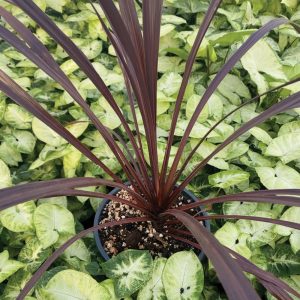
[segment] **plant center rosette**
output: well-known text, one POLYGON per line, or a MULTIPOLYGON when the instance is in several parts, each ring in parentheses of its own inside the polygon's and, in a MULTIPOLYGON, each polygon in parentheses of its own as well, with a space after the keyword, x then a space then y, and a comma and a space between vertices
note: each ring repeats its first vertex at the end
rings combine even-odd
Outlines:
MULTIPOLYGON (((204 259, 205 255, 199 248, 197 249, 183 241, 174 238, 173 234, 185 230, 184 226, 180 224, 174 224, 171 219, 168 221, 160 222, 160 220, 148 221, 136 223, 124 224, 112 227, 107 227, 103 230, 94 233, 95 240, 99 251, 102 257, 107 260, 116 255, 124 250, 131 249, 149 250, 153 257, 169 257, 173 254, 180 251, 189 249, 193 250, 197 253, 200 260, 204 259)), ((145 215, 142 211, 128 205, 106 199, 104 199, 98 208, 94 220, 94 226, 108 222, 129 218, 144 217, 145 215)), ((197 199, 193 193, 185 189, 178 198, 177 202, 172 207, 177 208, 185 204, 194 203, 197 199)), ((135 202, 134 198, 129 192, 116 187, 109 194, 114 195, 130 202, 135 202)), ((201 210, 204 208, 200 207, 192 208, 187 212, 193 216, 207 216, 206 212, 201 210)), ((210 220, 199 221, 205 227, 210 231, 210 220)), ((193 238, 189 238, 191 242, 197 244, 193 238)), ((132 188, 129 182, 125 184, 132 188)))

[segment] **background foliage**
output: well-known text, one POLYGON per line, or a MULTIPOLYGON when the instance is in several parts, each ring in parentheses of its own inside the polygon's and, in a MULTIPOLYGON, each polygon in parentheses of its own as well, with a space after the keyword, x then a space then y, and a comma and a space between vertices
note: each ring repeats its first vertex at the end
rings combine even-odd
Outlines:
MULTIPOLYGON (((300 188, 300 111, 296 109, 279 115, 258 127, 252 129, 211 160, 208 167, 197 177, 189 187, 198 197, 209 197, 224 193, 233 193, 261 188, 300 188)), ((89 199, 85 197, 60 197, 21 204, 0 213, 0 269, 7 270, 0 275, 0 299, 14 299, 22 286, 30 276, 53 251, 73 234, 89 224, 101 199, 89 199)), ((1 94, 0 99, 0 188, 27 181, 79 176, 105 176, 104 172, 86 159, 75 149, 37 119, 1 94)), ((248 99, 299 76, 300 66, 300 48, 299 35, 288 25, 283 25, 253 47, 236 66, 231 74, 227 76, 210 100, 192 132, 187 149, 191 149, 216 121, 248 99)), ((276 16, 281 14, 296 22, 300 20, 300 8, 297 0, 228 0, 224 0, 197 55, 197 59, 184 101, 175 135, 181 137, 196 104, 209 82, 231 54, 257 28, 276 16)), ((176 95, 180 86, 186 58, 208 5, 207 1, 191 0, 166 0, 162 22, 159 64, 158 98, 159 156, 161 164, 176 95)), ((269 224, 241 220, 237 222, 215 222, 213 228, 220 241, 264 268, 283 278, 296 289, 300 290, 300 232, 269 224)), ((61 87, 6 43, 0 42, 0 67, 32 95, 85 144, 108 166, 117 173, 121 169, 101 137, 89 123, 82 110, 61 87)), ((114 51, 90 5, 86 1, 56 0, 35 0, 37 4, 51 16, 59 26, 78 45, 91 61, 117 99, 122 109, 132 120, 125 90, 125 84, 114 51)), ((50 39, 47 34, 23 13, 5 2, 0 1, 41 39, 100 119, 109 128, 123 134, 115 114, 90 81, 67 56, 65 52, 50 39)), ((208 139, 201 145, 186 171, 185 175, 192 169, 193 165, 209 154, 237 128, 281 98, 300 90, 300 83, 296 83, 262 98, 258 102, 246 106, 231 116, 209 135, 208 139)), ((92 235, 72 245, 48 273, 46 282, 56 273, 65 269, 72 269, 89 274, 98 280, 103 277, 98 263, 99 259, 92 235)), ((298 221, 300 213, 299 208, 288 208, 278 205, 232 202, 216 208, 226 214, 249 214, 266 217, 279 217, 285 220, 298 221)), ((218 299, 220 291, 211 269, 207 268, 203 295, 204 299, 218 299)), ((36 292, 35 297, 43 299, 40 293, 36 292)), ((177 148, 175 139, 173 151, 177 148)))

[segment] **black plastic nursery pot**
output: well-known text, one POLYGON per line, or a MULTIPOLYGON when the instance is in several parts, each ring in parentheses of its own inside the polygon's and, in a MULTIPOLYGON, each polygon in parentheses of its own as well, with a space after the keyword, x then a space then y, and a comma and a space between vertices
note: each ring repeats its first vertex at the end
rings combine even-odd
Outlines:
MULTIPOLYGON (((105 261, 109 260, 111 258, 105 250, 98 230, 94 232, 94 236, 96 243, 98 249, 102 257, 105 261)), ((107 199, 103 199, 96 212, 94 220, 94 226, 96 226, 100 223, 103 218, 103 211, 106 206, 111 200, 107 199)), ((182 193, 186 198, 192 200, 193 202, 197 202, 197 197, 191 192, 185 189, 182 193)), ((209 220, 205 220, 204 219, 203 224, 207 230, 211 230, 210 226, 210 222, 209 220)), ((116 195, 121 189, 119 188, 115 188, 108 194, 112 195, 116 195)), ((202 261, 205 257, 204 251, 200 251, 199 255, 198 256, 200 261, 202 261)), ((205 216, 208 215, 207 212, 201 212, 199 215, 205 216)), ((201 210, 201 206, 199 204, 199 211, 201 210)), ((130 183, 126 183, 126 185, 130 185, 130 183)))

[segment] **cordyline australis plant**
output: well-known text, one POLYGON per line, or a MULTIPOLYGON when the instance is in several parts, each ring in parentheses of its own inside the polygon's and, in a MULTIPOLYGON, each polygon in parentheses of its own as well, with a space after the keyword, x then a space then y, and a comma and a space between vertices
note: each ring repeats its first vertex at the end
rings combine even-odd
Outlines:
MULTIPOLYGON (((120 164, 133 189, 131 189, 84 145, 67 130, 34 99, 4 72, 0 70, 0 89, 11 99, 25 108, 59 134, 109 175, 111 180, 92 178, 83 178, 61 179, 17 185, 17 186, 0 190, 0 210, 29 200, 57 196, 84 196, 105 198, 127 204, 138 209, 144 213, 145 217, 125 219, 103 224, 84 230, 66 242, 49 257, 25 286, 18 298, 22 300, 50 265, 72 243, 89 233, 106 227, 137 222, 152 221, 167 222, 171 224, 183 223, 185 230, 172 230, 172 237, 203 250, 214 266, 217 274, 227 294, 230 299, 261 299, 243 272, 255 275, 260 283, 273 295, 279 299, 291 299, 290 294, 300 297, 299 293, 269 273, 262 270, 237 253, 221 245, 216 238, 198 222, 207 219, 244 219, 277 224, 300 230, 300 225, 296 223, 268 218, 250 216, 226 215, 193 216, 186 212, 201 205, 208 208, 214 204, 229 201, 264 202, 292 206, 299 206, 300 189, 278 190, 265 190, 226 195, 206 200, 198 199, 197 202, 184 205, 176 209, 171 208, 185 188, 198 173, 217 154, 228 145, 250 129, 278 113, 300 107, 300 92, 294 94, 272 106, 239 128, 195 167, 189 175, 178 185, 178 180, 198 148, 214 129, 230 115, 242 107, 257 100, 264 95, 259 95, 244 103, 213 126, 192 150, 181 166, 179 164, 191 131, 203 109, 218 86, 235 65, 248 50, 271 30, 290 21, 284 18, 273 19, 250 36, 246 41, 226 62, 210 83, 196 107, 180 142, 174 160, 170 164, 170 154, 181 106, 198 49, 222 0, 212 0, 199 30, 193 46, 187 59, 183 78, 175 105, 162 167, 159 167, 157 144, 157 72, 161 14, 162 14, 163 0, 144 0, 142 4, 143 20, 142 27, 139 22, 134 0, 119 0, 119 11, 113 0, 99 0, 100 5, 110 24, 104 22, 95 8, 95 11, 110 41, 114 47, 124 75, 130 107, 134 122, 134 131, 129 126, 127 120, 108 88, 85 55, 55 24, 51 19, 36 6, 32 0, 9 0, 8 2, 19 7, 56 41, 78 65, 108 102, 120 120, 129 141, 130 148, 120 136, 105 127, 93 112, 69 79, 64 73, 43 44, 36 38, 34 34, 5 9, 0 6, 0 15, 15 32, 0 26, 0 36, 61 85, 82 108, 92 123, 101 134, 120 164), (84 187, 102 185, 124 189, 136 200, 132 203, 109 194, 79 190, 84 187), (149 155, 149 164, 142 147, 141 134, 136 115, 136 106, 141 113, 149 155), (191 241, 188 236, 193 236, 197 243, 191 241)), ((273 91, 300 80, 299 78, 273 89, 273 91)))

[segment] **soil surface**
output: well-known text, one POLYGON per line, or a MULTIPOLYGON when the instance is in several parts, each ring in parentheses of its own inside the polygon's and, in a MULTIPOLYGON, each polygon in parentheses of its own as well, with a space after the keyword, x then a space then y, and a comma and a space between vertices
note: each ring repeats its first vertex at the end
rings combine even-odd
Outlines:
MULTIPOLYGON (((100 238, 105 250, 109 256, 113 256, 126 249, 145 249, 149 250, 153 257, 168 257, 179 251, 192 249, 198 254, 200 251, 183 242, 179 241, 168 235, 169 227, 165 225, 164 226, 160 226, 150 221, 144 222, 134 223, 105 228, 99 232, 100 238)), ((141 217, 145 215, 140 211, 127 205, 122 204, 117 202, 109 201, 103 210, 102 218, 100 224, 114 220, 117 220, 134 217, 141 217)), ((125 199, 129 201, 134 201, 131 195, 126 190, 122 190, 117 193, 118 197, 125 199)), ((180 196, 177 203, 173 207, 177 207, 182 205, 190 203, 193 201, 183 196, 180 196)), ((169 225, 173 229, 187 230, 183 225, 169 225)), ((191 209, 189 213, 195 215, 198 210, 191 209)), ((194 242, 196 240, 189 239, 194 242)))

